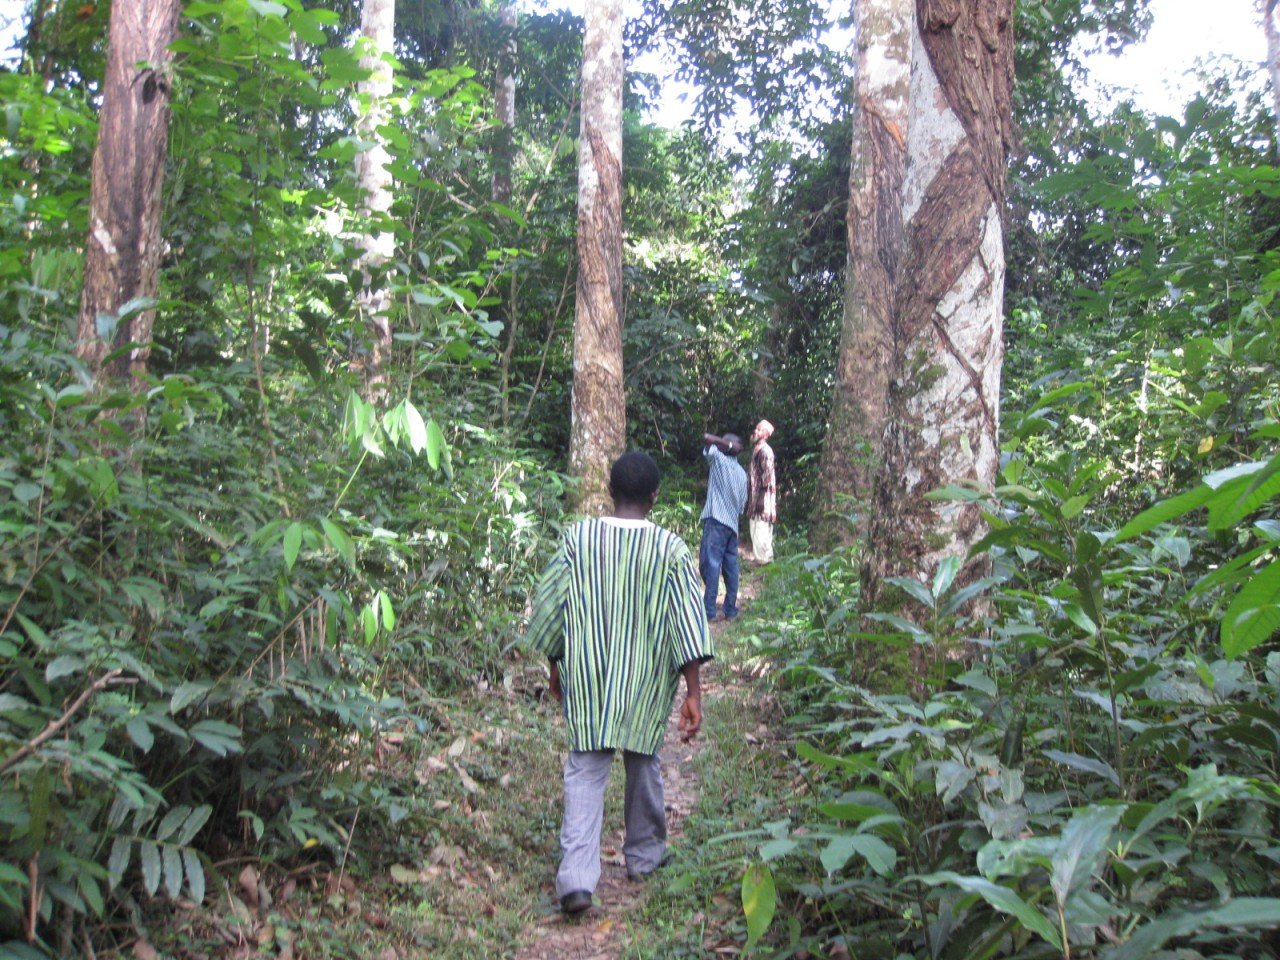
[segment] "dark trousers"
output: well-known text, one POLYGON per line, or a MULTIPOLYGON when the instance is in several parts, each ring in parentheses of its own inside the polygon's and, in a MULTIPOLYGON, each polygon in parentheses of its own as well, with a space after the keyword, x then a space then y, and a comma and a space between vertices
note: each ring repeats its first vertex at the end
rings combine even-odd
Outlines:
POLYGON ((704 604, 708 619, 714 619, 717 607, 716 602, 720 579, 722 574, 725 585, 724 613, 727 619, 737 616, 737 598, 739 579, 738 532, 716 520, 708 518, 703 521, 703 533, 699 552, 700 570, 704 585, 704 604))

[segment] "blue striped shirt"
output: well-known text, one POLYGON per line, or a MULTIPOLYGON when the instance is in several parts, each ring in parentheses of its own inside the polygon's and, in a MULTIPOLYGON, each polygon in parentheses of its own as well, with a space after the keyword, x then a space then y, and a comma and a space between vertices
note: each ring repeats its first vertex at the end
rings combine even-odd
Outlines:
POLYGON ((681 669, 688 663, 712 658, 712 646, 691 551, 677 535, 651 523, 595 517, 570 526, 536 589, 525 645, 559 663, 572 750, 622 749, 652 755, 659 749, 677 690, 681 669))
POLYGON ((746 505, 748 481, 746 472, 736 459, 726 455, 717 447, 713 445, 704 449, 704 455, 709 461, 709 480, 706 503, 700 519, 713 519, 723 524, 736 532, 739 528, 739 518, 746 505))

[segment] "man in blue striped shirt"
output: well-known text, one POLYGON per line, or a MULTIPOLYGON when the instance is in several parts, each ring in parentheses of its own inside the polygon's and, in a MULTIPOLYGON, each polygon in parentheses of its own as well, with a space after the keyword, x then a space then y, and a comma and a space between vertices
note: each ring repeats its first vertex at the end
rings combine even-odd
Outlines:
POLYGON ((739 536, 739 518, 746 505, 748 484, 746 472, 736 459, 743 449, 742 441, 737 435, 729 433, 721 437, 704 433, 704 456, 709 462, 709 480, 706 504, 702 513, 703 531, 699 553, 700 570, 704 585, 704 605, 709 621, 716 618, 718 585, 722 575, 725 583, 724 615, 727 620, 736 617, 739 576, 738 540, 739 536))
POLYGON ((622 750, 626 774, 624 854, 628 875, 638 880, 663 862, 667 833, 659 751, 681 675, 688 689, 678 724, 686 741, 694 738, 701 724, 699 665, 713 656, 690 551, 678 536, 646 520, 656 499, 660 475, 656 463, 646 454, 632 451, 616 460, 609 476, 614 515, 580 521, 566 530, 557 552, 538 584, 525 645, 550 659, 550 691, 563 705, 572 748, 564 767, 564 817, 561 834, 562 858, 555 881, 562 912, 575 915, 589 908, 600 873, 600 843, 606 782, 615 750, 622 750))

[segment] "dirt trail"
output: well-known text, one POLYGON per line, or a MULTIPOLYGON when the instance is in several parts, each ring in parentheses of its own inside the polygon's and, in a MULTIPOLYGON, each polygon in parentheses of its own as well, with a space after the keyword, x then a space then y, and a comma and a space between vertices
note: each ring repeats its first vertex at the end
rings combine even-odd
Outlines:
MULTIPOLYGON (((554 893, 553 864, 548 864, 548 879, 544 885, 539 917, 525 932, 514 960, 615 960, 624 954, 626 945, 644 934, 633 926, 647 895, 647 883, 628 880, 622 854, 624 835, 621 822, 613 823, 607 817, 602 838, 602 875, 594 895, 595 905, 585 914, 572 920, 561 915, 554 893)), ((668 846, 677 850, 681 842, 684 822, 698 802, 698 782, 694 760, 701 747, 700 738, 689 744, 681 743, 676 725, 684 692, 677 695, 660 755, 668 820, 668 846)), ((709 713, 708 706, 727 689, 721 681, 726 675, 713 663, 703 674, 704 717, 709 713)), ((750 603, 756 586, 755 579, 744 576, 740 588, 740 600, 750 603)), ((712 633, 719 647, 726 622, 712 623, 712 633)), ((648 882, 661 883, 660 877, 648 882)))

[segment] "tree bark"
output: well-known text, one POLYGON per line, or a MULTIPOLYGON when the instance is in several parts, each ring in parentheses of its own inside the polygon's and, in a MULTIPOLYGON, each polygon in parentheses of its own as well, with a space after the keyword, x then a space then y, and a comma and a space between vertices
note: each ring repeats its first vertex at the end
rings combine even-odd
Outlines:
POLYGON ((1260 5, 1262 11, 1264 27, 1267 43, 1267 62, 1271 83, 1273 107, 1273 120, 1276 126, 1276 152, 1280 156, 1280 5, 1277 0, 1261 0, 1260 5))
POLYGON ((493 169, 491 191, 493 200, 502 204, 510 204, 512 196, 512 174, 515 115, 515 78, 516 46, 515 31, 517 20, 515 4, 507 1, 500 10, 500 21, 506 34, 503 51, 495 81, 495 116, 496 126, 493 153, 493 169))
POLYGON ((583 58, 577 238, 578 255, 569 472, 578 482, 573 507, 582 514, 602 514, 609 508, 607 477, 612 461, 624 451, 626 422, 622 346, 622 203, 621 186, 623 59, 623 17, 621 0, 595 0, 587 5, 583 58))
MULTIPOLYGON (((930 501, 924 495, 942 486, 960 483, 990 491, 999 468, 998 405, 1003 345, 1003 327, 1005 167, 1012 141, 1013 0, 918 0, 906 176, 902 186, 903 244, 895 275, 894 354, 882 467, 877 478, 863 579, 864 599, 874 605, 885 576, 927 577, 945 556, 963 557, 986 532, 980 508, 976 504, 930 501)), ((971 562, 956 582, 971 581, 986 568, 980 557, 971 562)))
POLYGON ((84 281, 78 323, 76 351, 95 379, 145 376, 154 319, 154 309, 138 307, 153 300, 157 291, 161 244, 162 192, 170 112, 172 54, 168 48, 177 37, 181 0, 116 0, 110 10, 107 57, 98 135, 91 167, 90 226, 86 247, 84 281))
MULTIPOLYGON (((513 2, 505 2, 500 11, 500 20, 504 33, 504 47, 495 78, 495 127, 492 154, 491 196, 496 203, 510 206, 513 194, 512 172, 514 149, 516 38, 517 12, 513 2)), ((518 291, 518 277, 513 268, 508 287, 508 295, 503 308, 506 338, 500 359, 499 386, 501 423, 508 425, 510 416, 509 399, 511 366, 516 346, 518 327, 517 297, 518 291)))
POLYGON ((379 398, 385 391, 385 360, 392 344, 391 299, 387 284, 380 276, 381 269, 395 256, 395 234, 379 222, 388 217, 392 203, 390 157, 379 129, 388 119, 387 101, 393 89, 393 68, 387 59, 394 51, 395 0, 363 0, 362 21, 363 54, 359 65, 371 75, 357 86, 362 105, 356 124, 359 140, 373 145, 356 156, 356 176, 361 195, 360 214, 372 222, 361 240, 362 253, 358 262, 363 279, 357 305, 372 334, 372 344, 365 371, 371 398, 379 398))
POLYGON ((818 553, 866 537, 868 512, 887 419, 888 387, 893 371, 893 320, 897 296, 896 275, 903 242, 902 190, 906 172, 908 135, 912 113, 910 86, 915 28, 915 0, 865 0, 857 5, 855 85, 849 204, 846 216, 847 249, 842 332, 835 374, 835 392, 821 460, 815 507, 810 528, 811 547, 818 553), (857 520, 852 524, 846 519, 851 512, 857 520))

